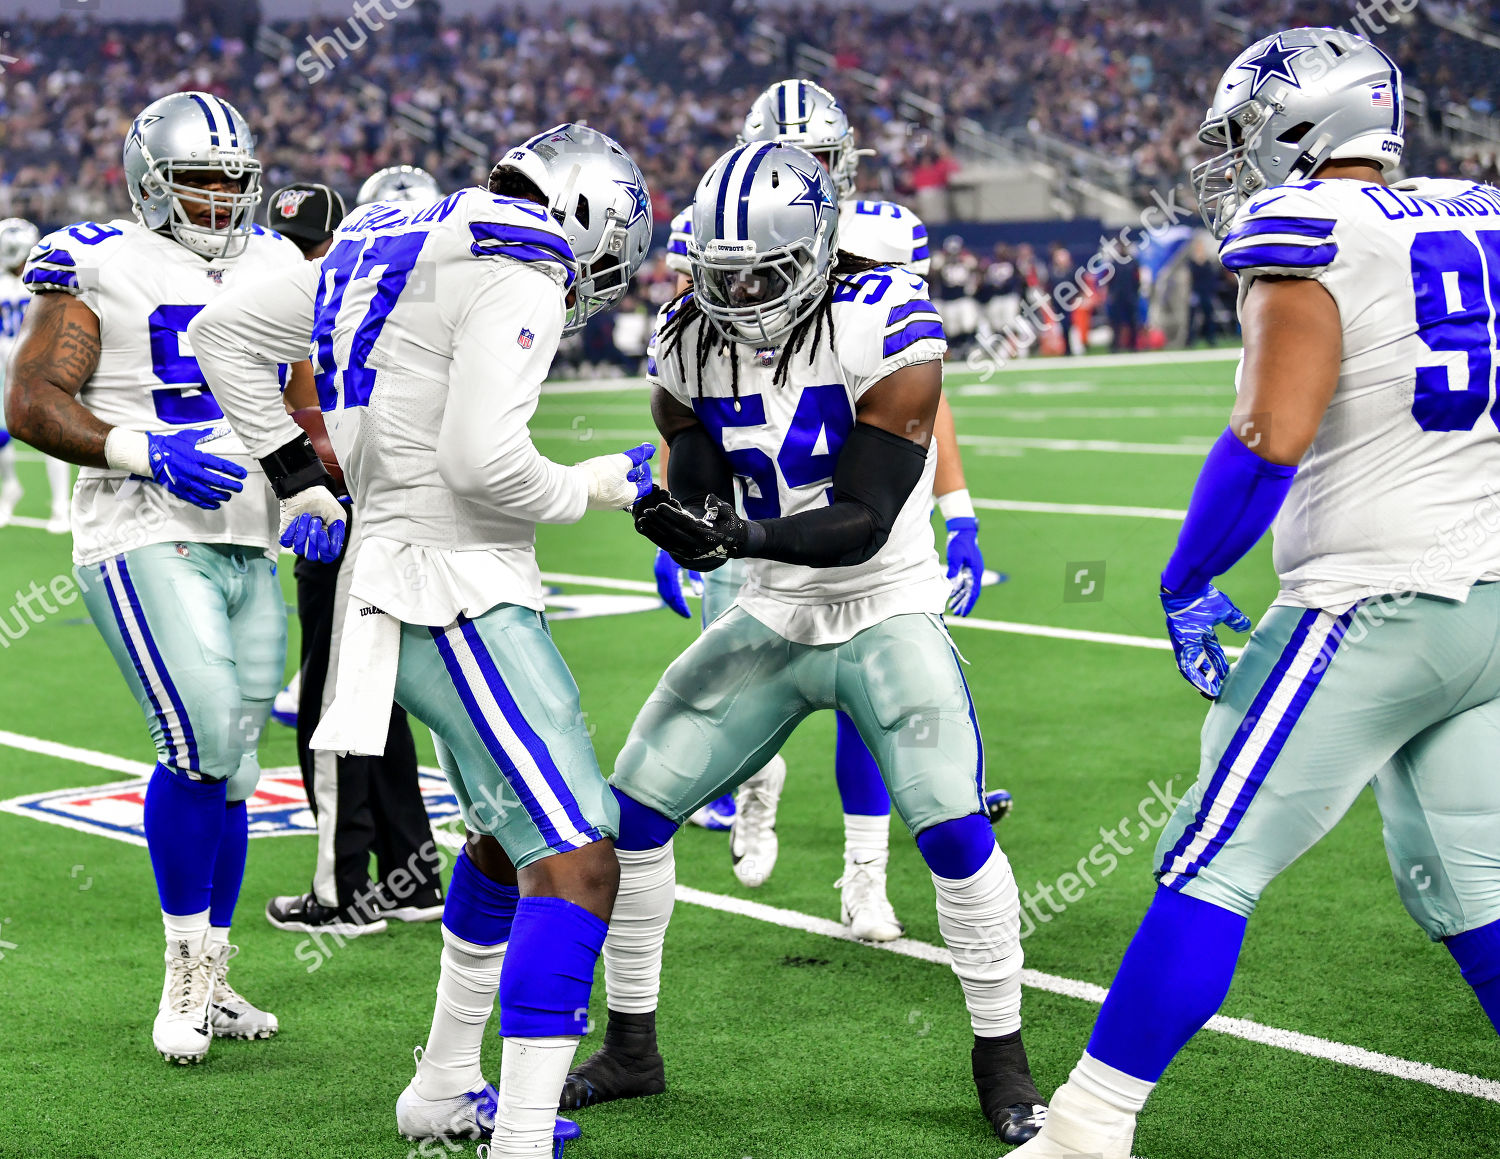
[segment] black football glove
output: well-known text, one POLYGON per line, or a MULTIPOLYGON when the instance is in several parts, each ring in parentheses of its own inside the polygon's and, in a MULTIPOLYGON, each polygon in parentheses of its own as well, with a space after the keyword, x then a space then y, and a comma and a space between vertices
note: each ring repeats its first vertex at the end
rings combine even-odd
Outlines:
POLYGON ((732 506, 711 495, 707 497, 703 513, 697 514, 684 507, 665 490, 657 487, 636 503, 632 510, 637 531, 666 552, 681 567, 701 572, 714 570, 729 559, 745 556, 753 534, 752 525, 742 518, 732 506))

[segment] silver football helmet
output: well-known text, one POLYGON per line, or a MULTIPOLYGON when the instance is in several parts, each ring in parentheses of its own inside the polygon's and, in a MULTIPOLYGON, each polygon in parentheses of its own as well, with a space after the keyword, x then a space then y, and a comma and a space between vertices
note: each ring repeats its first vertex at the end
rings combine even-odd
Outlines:
POLYGON ((821 160, 830 174, 839 199, 844 200, 853 197, 859 156, 871 154, 871 150, 859 151, 855 145, 855 134, 847 115, 830 92, 810 80, 794 79, 775 83, 756 99, 745 119, 738 142, 776 141, 799 146, 821 160))
POLYGON ((1199 139, 1224 151, 1193 168, 1191 177, 1205 223, 1216 236, 1224 236, 1238 208, 1262 189, 1308 178, 1327 160, 1367 158, 1389 173, 1400 165, 1404 146, 1404 108, 1401 73, 1392 59, 1368 41, 1338 29, 1306 27, 1287 30, 1258 41, 1237 58, 1218 83, 1214 100, 1199 131, 1199 139))
POLYGON ((0 270, 15 271, 23 264, 29 253, 40 237, 38 229, 33 223, 21 218, 7 218, 0 221, 0 270))
POLYGON ((135 217, 151 231, 168 227, 174 240, 210 260, 231 257, 243 250, 252 231, 254 214, 261 196, 261 164, 255 155, 253 135, 241 114, 224 99, 204 92, 187 91, 170 94, 151 103, 134 119, 123 149, 123 166, 135 217), (239 186, 232 192, 207 191, 181 179, 185 173, 214 172, 239 186), (182 204, 186 201, 208 206, 209 224, 197 225, 182 204))
POLYGON ((435 178, 425 170, 411 165, 395 165, 378 170, 361 185, 356 198, 356 206, 379 202, 413 202, 426 204, 442 198, 443 194, 435 178))
POLYGON ((506 152, 491 174, 491 185, 509 171, 524 178, 547 198, 547 208, 566 236, 577 262, 577 277, 565 320, 564 334, 576 332, 594 315, 609 309, 624 296, 630 280, 645 261, 653 231, 653 211, 644 175, 626 151, 610 137, 584 125, 565 122, 506 152))
POLYGON ((686 244, 698 307, 723 337, 745 344, 774 345, 817 308, 828 288, 836 258, 839 214, 838 199, 829 173, 808 151, 785 143, 759 142, 737 146, 716 161, 698 185, 692 211, 693 231, 686 244))

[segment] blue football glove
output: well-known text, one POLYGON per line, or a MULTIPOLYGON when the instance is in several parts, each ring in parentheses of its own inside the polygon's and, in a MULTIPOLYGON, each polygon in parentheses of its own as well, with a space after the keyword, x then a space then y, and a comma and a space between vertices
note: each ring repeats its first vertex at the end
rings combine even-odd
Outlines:
POLYGON ((207 427, 162 434, 146 432, 151 477, 172 494, 202 509, 213 510, 242 490, 241 480, 247 477, 246 469, 231 461, 199 450, 197 444, 215 432, 207 427))
POLYGON ((685 575, 697 593, 702 594, 702 575, 695 571, 686 571, 675 562, 665 550, 658 549, 654 566, 654 573, 658 594, 667 607, 684 618, 692 618, 692 613, 686 601, 683 580, 685 575))
POLYGON ((953 583, 946 610, 959 617, 968 616, 979 599, 984 571, 984 561, 977 539, 979 527, 977 517, 957 517, 946 520, 947 538, 946 552, 947 564, 947 578, 953 583))
POLYGON ((1175 594, 1162 590, 1160 597, 1166 616, 1166 624, 1180 672, 1206 699, 1217 699, 1229 666, 1215 632, 1215 627, 1222 623, 1238 633, 1248 631, 1252 625, 1250 618, 1233 604, 1228 597, 1210 584, 1195 593, 1175 594))

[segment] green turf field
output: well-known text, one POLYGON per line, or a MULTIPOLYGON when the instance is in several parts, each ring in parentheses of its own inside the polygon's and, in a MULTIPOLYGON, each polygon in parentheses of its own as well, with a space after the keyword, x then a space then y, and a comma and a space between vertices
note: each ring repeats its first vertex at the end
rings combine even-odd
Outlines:
MULTIPOLYGON (((0 1155, 8 1159, 350 1156, 399 1159, 410 1151, 394 1130, 394 1103, 428 1027, 440 939, 436 926, 401 926, 338 948, 312 970, 300 936, 273 931, 261 914, 269 895, 304 890, 311 875, 311 837, 253 841, 237 930, 236 985, 281 1018, 282 1032, 270 1042, 218 1042, 202 1067, 170 1068, 152 1051, 148 1033, 161 980, 159 915, 143 848, 0 812, 0 1155)), ((981 506, 983 548, 1010 581, 986 591, 974 614, 991 626, 955 625, 985 736, 989 786, 1010 788, 1018 804, 1000 834, 1033 913, 1026 965, 1047 976, 1025 995, 1028 1047, 1044 1093, 1061 1083, 1085 1043, 1097 1008, 1068 983, 1106 986, 1149 896, 1157 790, 1181 792, 1194 776, 1204 703, 1177 675, 1169 653, 1086 634, 1161 639, 1155 579, 1177 533, 1172 518, 981 506), (1077 867, 1123 819, 1129 853, 1091 888, 1078 882, 1077 867), (1059 636, 1018 634, 1015 624, 1066 630, 1059 636)), ((1175 1063, 1142 1119, 1134 1152, 1145 1159, 1489 1159, 1500 1152, 1500 1044, 1447 954, 1409 922, 1390 883, 1376 811, 1367 793, 1332 835, 1268 890, 1223 1014, 1336 1044, 1293 1051, 1224 1033, 1203 1033, 1175 1063), (1354 1048, 1475 1077, 1476 1095, 1350 1065, 1354 1048)), ((588 1110, 569 1159, 991 1159, 1003 1150, 980 1117, 968 1072, 969 1027, 957 983, 946 966, 680 900, 668 938, 660 1028, 671 1089, 664 1097, 588 1110)), ((949 383, 975 499, 1005 503, 1181 509, 1205 448, 1229 414, 1232 361, 1022 366, 983 382, 956 372, 949 383)), ((78 603, 0 648, 0 730, 137 761, 150 761, 142 720, 78 603)), ((687 829, 678 841, 679 882, 698 891, 836 921, 842 835, 832 771, 833 719, 824 714, 791 737, 776 877, 758 892, 735 883, 723 835, 687 829)), ((576 675, 606 770, 660 671, 693 638, 695 627, 663 610, 556 622, 553 632, 576 675)), ((623 518, 591 513, 580 527, 541 529, 542 568, 596 582, 566 591, 627 591, 650 580, 651 551, 623 518)), ((571 462, 651 435, 641 391, 568 392, 545 397, 536 425, 544 452, 571 462)), ((0 743, 0 798, 119 780, 122 773, 28 750, 0 743)), ((68 543, 38 529, 0 530, 0 594, 67 574, 68 543)), ((890 895, 914 940, 939 943, 930 879, 909 840, 895 834, 890 895)), ((1275 592, 1268 552, 1263 545, 1222 584, 1255 617, 1275 592)), ((261 746, 266 767, 295 763, 292 734, 273 725, 261 746)), ((25 462, 23 516, 46 515, 42 467, 25 462)), ((485 1070, 498 1077, 499 1040, 489 1041, 485 1070)), ((593 1017, 605 1015, 601 977, 593 1017)))

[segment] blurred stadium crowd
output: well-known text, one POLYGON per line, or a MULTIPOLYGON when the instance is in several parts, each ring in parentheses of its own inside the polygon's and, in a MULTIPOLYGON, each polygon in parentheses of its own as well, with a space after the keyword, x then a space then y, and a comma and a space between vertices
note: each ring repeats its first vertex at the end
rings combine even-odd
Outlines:
MULTIPOLYGON (((651 183, 659 225, 688 202, 699 174, 733 139, 745 110, 767 82, 794 74, 797 48, 805 44, 832 56, 832 70, 819 78, 840 96, 872 156, 862 162, 860 185, 872 195, 910 203, 932 224, 950 218, 946 190, 957 168, 953 125, 968 117, 998 134, 1043 136, 1128 166, 1133 193, 1181 184, 1216 69, 1205 64, 1287 22, 1343 24, 1362 6, 1333 0, 1228 0, 1210 22, 1199 5, 1143 0, 1098 4, 1013 4, 972 11, 928 3, 896 11, 820 5, 773 9, 733 0, 557 10, 510 3, 485 15, 444 18, 436 2, 421 0, 380 31, 326 17, 232 27, 195 11, 191 1, 181 26, 113 22, 120 12, 16 19, 0 47, 9 59, 0 75, 0 213, 50 223, 112 215, 122 209, 119 143, 133 112, 164 92, 191 87, 217 92, 239 105, 258 134, 268 190, 293 179, 325 181, 350 192, 367 173, 391 163, 420 163, 450 189, 480 178, 484 163, 454 142, 476 141, 489 151, 551 125, 565 112, 629 143, 651 183), (939 112, 919 125, 902 114, 909 93, 939 112), (413 134, 401 108, 417 109, 428 141, 413 134)), ((1436 110, 1457 101, 1486 117, 1500 104, 1500 53, 1452 30, 1455 20, 1480 27, 1500 18, 1500 3, 1426 4, 1378 36, 1436 110)), ((961 244, 940 255, 941 228, 933 231, 935 293, 966 304, 948 309, 953 336, 988 326, 1082 256, 1002 247, 973 255, 961 244)), ((1494 159, 1451 154, 1436 133, 1409 135, 1409 169, 1491 179, 1494 159)), ((1209 260, 1192 293, 1200 321, 1186 335, 1194 341, 1233 321, 1223 282, 1210 288, 1209 260)), ((646 300, 669 297, 670 275, 659 263, 646 272, 641 291, 646 300)), ((1116 284, 1114 305, 1093 311, 1123 318, 1136 289, 1116 284)), ((623 362, 633 358, 636 323, 622 319, 623 341, 611 343, 623 362)), ((1412 4, 1386 0, 1392 13, 1412 4)))

